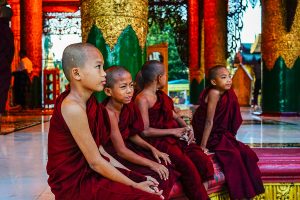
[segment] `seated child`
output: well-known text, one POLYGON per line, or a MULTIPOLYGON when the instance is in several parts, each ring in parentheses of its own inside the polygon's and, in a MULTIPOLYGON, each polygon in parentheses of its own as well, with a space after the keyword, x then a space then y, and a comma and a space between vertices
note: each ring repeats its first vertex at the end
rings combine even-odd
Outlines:
POLYGON ((209 70, 208 81, 209 79, 210 86, 201 93, 199 99, 199 106, 195 112, 192 122, 193 128, 195 132, 196 141, 201 147, 205 151, 209 150, 215 152, 216 157, 220 162, 223 169, 230 196, 233 199, 253 198, 255 196, 264 192, 264 189, 260 171, 257 165, 258 158, 254 152, 246 145, 236 140, 235 135, 242 122, 242 119, 237 98, 234 92, 231 88, 232 82, 229 72, 224 66, 218 65, 209 70))
POLYGON ((48 181, 50 187, 56 199, 67 200, 77 200, 112 199, 118 200, 137 199, 159 199, 162 192, 156 189, 156 184, 151 181, 135 182, 127 177, 131 177, 132 173, 124 171, 127 176, 124 175, 111 164, 117 165, 101 147, 102 134, 106 134, 109 129, 109 122, 106 121, 107 115, 105 108, 98 106, 95 98, 91 96, 94 91, 99 91, 103 90, 105 83, 105 73, 103 70, 104 61, 101 53, 92 45, 79 43, 70 45, 64 50, 62 61, 63 69, 67 79, 70 81, 70 89, 61 94, 57 99, 51 120, 48 139, 48 155, 47 172, 49 176, 48 181), (96 122, 104 125, 96 126, 96 122))
POLYGON ((172 162, 175 166, 175 169, 181 173, 181 180, 183 184, 183 188, 185 193, 189 199, 209 199, 206 191, 203 185, 203 181, 213 177, 213 166, 211 161, 207 155, 202 150, 202 149, 193 142, 194 138, 192 129, 185 123, 185 121, 174 112, 174 105, 172 99, 169 97, 161 90, 166 83, 166 76, 162 62, 156 61, 148 61, 143 66, 141 71, 143 79, 142 91, 136 96, 135 102, 138 106, 141 112, 144 123, 144 130, 142 133, 145 138, 147 138, 147 141, 161 151, 165 152, 169 155, 172 162))
POLYGON ((171 163, 168 155, 159 151, 140 137, 139 134, 143 131, 144 127, 143 120, 139 110, 132 100, 134 89, 131 75, 125 68, 118 66, 112 66, 106 70, 106 76, 107 80, 104 91, 108 97, 101 103, 106 107, 110 118, 117 118, 114 121, 118 122, 118 124, 111 124, 112 129, 116 128, 117 130, 112 130, 110 137, 110 140, 107 144, 103 145, 105 150, 116 159, 128 168, 145 175, 149 175, 157 179, 159 183, 159 188, 163 190, 163 196, 167 199, 176 179, 172 177, 174 173, 168 171, 167 165, 171 163), (163 162, 166 166, 159 164, 163 162))
MULTIPOLYGON (((142 91, 143 84, 143 80, 142 76, 141 71, 138 71, 137 75, 136 73, 134 88, 134 93, 133 100, 137 94, 141 91, 142 91)), ((174 107, 174 110, 175 112, 178 116, 188 118, 190 121, 192 117, 192 110, 188 109, 185 109, 183 110, 178 107, 174 107)))

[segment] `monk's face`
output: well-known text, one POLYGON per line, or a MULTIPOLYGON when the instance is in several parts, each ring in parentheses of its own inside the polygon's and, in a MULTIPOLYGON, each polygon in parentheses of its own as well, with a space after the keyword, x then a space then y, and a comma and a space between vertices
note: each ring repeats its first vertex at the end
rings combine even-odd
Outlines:
POLYGON ((84 67, 80 68, 80 80, 86 89, 89 89, 93 91, 102 91, 104 88, 105 83, 106 85, 106 74, 103 68, 104 62, 102 54, 100 53, 98 49, 90 47, 86 49, 86 62, 84 63, 84 67))
POLYGON ((222 68, 217 71, 216 78, 212 80, 212 83, 215 87, 216 88, 222 91, 225 91, 230 89, 232 85, 232 81, 231 76, 229 72, 226 68, 222 68))
POLYGON ((132 79, 131 74, 127 72, 123 72, 123 73, 114 75, 114 79, 116 80, 115 83, 112 87, 113 88, 106 88, 105 91, 108 96, 110 96, 116 101, 122 104, 126 104, 130 103, 133 95, 134 89, 134 85, 132 79))

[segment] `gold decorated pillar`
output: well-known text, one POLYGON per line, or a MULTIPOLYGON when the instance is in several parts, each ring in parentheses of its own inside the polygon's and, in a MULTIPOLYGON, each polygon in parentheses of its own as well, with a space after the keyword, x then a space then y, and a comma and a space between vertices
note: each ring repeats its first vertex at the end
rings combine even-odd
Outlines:
POLYGON ((267 0, 262 0, 262 42, 261 46, 263 65, 263 74, 262 78, 263 82, 262 89, 262 107, 263 113, 300 113, 300 80, 299 76, 300 72, 300 4, 299 0, 286 1, 276 0, 271 1, 267 0))
POLYGON ((208 69, 213 66, 219 64, 226 65, 226 58, 227 46, 226 48, 227 40, 227 4, 228 4, 227 0, 204 0, 204 27, 205 49, 205 73, 207 74, 208 69))
MULTIPOLYGON (((105 69, 113 65, 121 65, 128 69, 134 78, 144 62, 145 54, 145 47, 148 25, 148 0, 82 0, 81 8, 82 20, 82 34, 83 42, 88 42, 95 45, 102 53, 104 58, 105 63, 104 67, 105 69)), ((101 100, 104 96, 99 95, 97 99, 101 100)))
POLYGON ((262 55, 263 60, 265 63, 265 67, 269 70, 274 69, 276 60, 281 56, 285 63, 288 68, 292 68, 296 60, 300 54, 300 2, 297 0, 298 4, 294 5, 289 10, 283 2, 285 1, 277 0, 270 1, 268 0, 263 0, 262 4, 262 55), (288 15, 288 13, 294 13, 294 15, 292 16, 288 15))
POLYGON ((102 33, 105 40, 110 49, 114 48, 118 41, 118 39, 122 32, 129 26, 131 26, 135 33, 139 41, 139 44, 141 48, 145 47, 147 33, 148 27, 148 0, 82 0, 81 8, 82 20, 82 31, 83 41, 86 41, 93 25, 95 25, 99 28, 102 33))
POLYGON ((21 49, 22 49, 26 50, 27 54, 27 55, 31 60, 33 64, 33 71, 37 77, 38 75, 39 77, 39 72, 41 71, 42 67, 42 0, 21 0, 21 35, 21 49))
POLYGON ((15 71, 19 63, 20 58, 19 60, 20 41, 20 0, 8 0, 8 2, 12 9, 13 14, 11 22, 11 28, 13 32, 14 36, 14 40, 15 50, 14 57, 11 67, 12 65, 12 71, 15 71))

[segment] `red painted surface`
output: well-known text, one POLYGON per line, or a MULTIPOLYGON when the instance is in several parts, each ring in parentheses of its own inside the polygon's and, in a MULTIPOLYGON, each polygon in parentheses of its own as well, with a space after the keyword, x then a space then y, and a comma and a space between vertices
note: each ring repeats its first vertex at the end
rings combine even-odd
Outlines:
POLYGON ((80 0, 43 0, 43 12, 76 12, 79 8, 80 4, 80 0))
POLYGON ((227 1, 211 0, 204 0, 204 25, 205 53, 205 72, 208 76, 208 70, 215 65, 221 64, 226 66, 226 53, 227 49, 226 45, 227 37, 226 33, 227 27, 226 19, 227 13, 227 1))
MULTIPOLYGON (((200 62, 199 57, 200 53, 199 52, 199 45, 200 41, 199 32, 199 1, 197 0, 189 0, 188 3, 188 25, 189 33, 188 31, 189 37, 189 67, 190 71, 199 71, 199 66, 200 62)), ((196 73, 191 73, 190 81, 191 80, 196 79, 197 81, 197 77, 191 77, 196 73)))
POLYGON ((39 76, 39 74, 42 68, 42 2, 39 0, 28 0, 24 1, 24 16, 20 16, 24 20, 20 22, 25 26, 22 33, 25 40, 24 39, 25 44, 23 44, 23 47, 26 51, 28 56, 32 62, 33 64, 33 73, 35 76, 39 76))
POLYGON ((78 6, 43 6, 43 12, 76 12, 79 8, 78 6))
POLYGON ((262 177, 264 182, 280 183, 281 182, 300 182, 300 148, 254 148, 254 150, 257 154, 260 160, 259 162, 259 166, 262 173, 262 177))

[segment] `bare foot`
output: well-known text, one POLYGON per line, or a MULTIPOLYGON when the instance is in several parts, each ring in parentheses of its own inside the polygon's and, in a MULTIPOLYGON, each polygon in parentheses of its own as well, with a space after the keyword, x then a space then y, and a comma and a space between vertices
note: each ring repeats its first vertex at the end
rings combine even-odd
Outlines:
POLYGON ((208 181, 207 181, 203 183, 204 186, 207 192, 208 189, 208 181))

